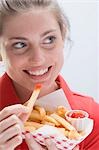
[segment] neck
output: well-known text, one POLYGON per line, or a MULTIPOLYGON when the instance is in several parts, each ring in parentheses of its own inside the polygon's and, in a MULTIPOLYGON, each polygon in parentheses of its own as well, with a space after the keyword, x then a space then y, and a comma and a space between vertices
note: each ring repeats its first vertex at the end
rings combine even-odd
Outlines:
POLYGON ((33 92, 25 88, 13 81, 13 82, 17 96, 19 97, 20 101, 22 104, 26 102, 30 97, 32 93, 33 92))
MULTIPOLYGON (((30 97, 32 93, 33 92, 21 86, 15 82, 13 82, 16 92, 16 93, 18 96, 22 104, 29 100, 30 97)), ((53 83, 53 84, 47 87, 44 87, 42 88, 38 98, 39 98, 46 95, 55 91, 59 88, 56 82, 53 83)))
POLYGON ((49 94, 57 90, 58 88, 59 90, 59 87, 57 83, 55 82, 54 84, 49 87, 46 87, 42 88, 42 89, 39 95, 39 98, 49 94))

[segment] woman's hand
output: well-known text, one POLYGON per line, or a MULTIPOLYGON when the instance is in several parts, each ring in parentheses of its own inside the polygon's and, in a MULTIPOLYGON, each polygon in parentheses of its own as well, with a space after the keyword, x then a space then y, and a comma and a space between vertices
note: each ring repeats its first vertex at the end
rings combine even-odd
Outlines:
POLYGON ((30 134, 32 133, 28 133, 26 134, 25 135, 25 139, 27 144, 29 148, 29 150, 58 150, 54 143, 49 139, 45 139, 46 144, 46 148, 37 143, 33 138, 34 137, 30 134))
POLYGON ((23 127, 23 123, 21 122, 24 122, 26 114, 28 114, 28 111, 25 106, 18 104, 17 105, 13 105, 5 108, 0 112, 0 150, 5 150, 5 149, 9 150, 13 150, 19 145, 22 143, 22 133, 24 129, 23 127))
MULTIPOLYGON (((47 150, 45 149, 50 150, 59 150, 55 145, 50 139, 46 139, 45 141, 46 143, 46 147, 47 148, 43 147, 34 140, 32 135, 30 134, 32 133, 28 133, 26 134, 25 135, 25 139, 27 144, 29 148, 29 150, 36 150, 34 149, 39 150, 47 150)), ((79 150, 79 146, 77 146, 72 150, 79 150)))
POLYGON ((78 145, 72 150, 79 150, 79 145, 78 145))
MULTIPOLYGON (((36 150, 34 149, 39 150, 47 150, 45 149, 50 150, 58 150, 58 149, 53 142, 49 139, 45 139, 46 147, 47 148, 43 147, 34 140, 32 135, 30 134, 32 133, 28 133, 26 134, 25 135, 25 139, 27 144, 29 148, 29 150, 36 150)), ((77 146, 72 150, 79 150, 79 146, 77 146)))

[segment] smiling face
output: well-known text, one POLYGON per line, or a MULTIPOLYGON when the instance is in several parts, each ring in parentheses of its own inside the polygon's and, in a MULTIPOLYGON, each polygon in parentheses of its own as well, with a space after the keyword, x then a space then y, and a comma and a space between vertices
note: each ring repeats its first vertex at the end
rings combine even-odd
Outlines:
POLYGON ((43 88, 47 90, 49 88, 54 86, 55 84, 55 80, 59 73, 62 67, 63 63, 63 52, 64 40, 63 42, 61 31, 56 19, 52 13, 48 11, 42 10, 43 11, 38 10, 34 11, 29 11, 28 13, 24 13, 14 16, 6 18, 6 20, 3 27, 2 42, 3 47, 2 54, 4 60, 6 64, 7 72, 14 82, 18 84, 18 86, 23 87, 29 90, 33 90, 34 84, 38 83, 42 83, 43 84, 43 88))

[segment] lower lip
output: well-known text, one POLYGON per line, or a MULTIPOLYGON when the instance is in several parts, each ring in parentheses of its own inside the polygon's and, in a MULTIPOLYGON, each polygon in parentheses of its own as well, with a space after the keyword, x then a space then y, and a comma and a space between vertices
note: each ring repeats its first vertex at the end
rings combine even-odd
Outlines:
POLYGON ((35 81, 33 82, 42 82, 49 79, 51 75, 51 72, 52 68, 51 66, 45 74, 36 76, 37 75, 32 75, 28 74, 31 79, 35 81))

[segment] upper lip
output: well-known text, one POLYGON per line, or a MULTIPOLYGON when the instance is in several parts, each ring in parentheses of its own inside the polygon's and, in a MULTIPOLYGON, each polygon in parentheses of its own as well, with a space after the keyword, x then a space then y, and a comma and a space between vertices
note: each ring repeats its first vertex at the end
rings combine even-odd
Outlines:
POLYGON ((35 71, 33 72, 37 71, 44 70, 48 68, 48 69, 52 66, 46 66, 48 67, 44 66, 46 67, 30 67, 26 69, 22 70, 25 71, 35 71))
POLYGON ((47 67, 45 67, 41 68, 43 67, 30 68, 26 70, 22 70, 28 73, 33 74, 33 73, 37 75, 46 73, 49 69, 51 66, 47 67))

